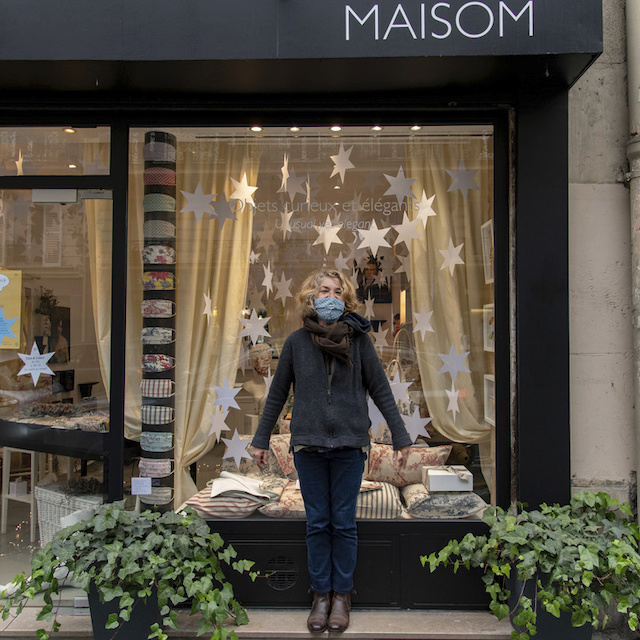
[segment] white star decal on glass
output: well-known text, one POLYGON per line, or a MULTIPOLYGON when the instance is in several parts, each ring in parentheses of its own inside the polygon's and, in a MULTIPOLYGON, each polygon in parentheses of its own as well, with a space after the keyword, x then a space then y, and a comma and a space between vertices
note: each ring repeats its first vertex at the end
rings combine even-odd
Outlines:
POLYGON ((362 239, 357 248, 361 249, 369 247, 373 256, 376 256, 380 247, 390 247, 391 245, 386 241, 384 237, 390 230, 390 228, 378 228, 375 220, 372 220, 369 229, 358 230, 362 239))
POLYGON ((284 211, 280 213, 281 219, 281 228, 283 236, 283 241, 286 239, 287 233, 291 234, 292 230, 290 223, 290 220, 293 215, 293 211, 288 211, 286 205, 284 211))
POLYGON ((402 382, 400 379, 400 370, 398 368, 393 379, 394 380, 390 380, 390 387, 394 397, 396 403, 402 400, 409 401, 408 388, 411 386, 412 382, 402 382))
POLYGON ((350 155, 353 149, 353 146, 346 150, 344 148, 343 143, 341 143, 339 153, 336 155, 329 156, 334 163, 334 167, 330 177, 339 174, 342 182, 343 184, 346 170, 356 167, 350 160, 350 155))
POLYGON ((387 341, 386 336, 389 330, 387 329, 382 329, 380 324, 378 329, 371 332, 372 337, 373 337, 375 342, 374 344, 375 348, 381 348, 387 346, 389 346, 387 341))
POLYGON ((384 176, 391 185, 383 195, 395 195, 398 205, 402 203, 405 197, 410 198, 415 198, 414 194, 411 190, 411 186, 415 180, 415 179, 405 177, 403 167, 401 166, 396 176, 392 176, 384 173, 384 176))
POLYGON ((261 254, 256 252, 252 250, 250 256, 250 262, 251 264, 255 264, 258 261, 261 254))
POLYGON ((429 198, 428 199, 425 192, 423 189, 421 200, 415 204, 416 210, 416 218, 421 220, 426 229, 428 218, 437 215, 432 206, 434 200, 436 196, 434 195, 429 198))
POLYGON ((369 293, 367 299, 364 300, 365 308, 364 313, 364 317, 370 320, 375 316, 373 306, 376 300, 372 298, 370 292, 369 293))
POLYGON ((453 412, 453 421, 455 422, 456 417, 456 413, 460 412, 458 403, 460 390, 455 390, 453 382, 450 390, 445 390, 449 400, 447 410, 453 412))
POLYGON ((458 353, 452 343, 448 354, 439 353, 438 355, 442 360, 444 364, 438 373, 440 374, 450 372, 452 379, 452 383, 455 382, 458 372, 471 372, 464 363, 464 361, 470 353, 470 351, 458 353))
POLYGON ((369 397, 367 405, 368 407, 368 412, 371 423, 371 427, 375 435, 378 431, 381 426, 386 426, 386 421, 383 415, 378 408, 371 397, 369 397))
POLYGON ((474 177, 478 170, 466 170, 464 162, 461 158, 458 170, 445 170, 453 180, 452 183, 448 189, 449 192, 459 189, 462 193, 465 200, 469 190, 479 190, 480 188, 475 182, 474 177))
POLYGON ((411 281, 411 260, 410 256, 397 255, 398 260, 400 261, 400 266, 393 272, 398 273, 405 273, 408 281, 411 281))
POLYGON ((216 439, 216 443, 220 441, 221 433, 223 431, 231 431, 231 430, 225 421, 227 416, 219 406, 214 406, 213 412, 210 418, 211 427, 208 436, 215 435, 216 439))
POLYGON ((457 264, 465 264, 460 256, 460 252, 465 244, 463 243, 455 247, 454 246, 451 238, 450 237, 448 249, 438 251, 444 256, 444 260, 440 270, 449 269, 452 277, 454 269, 457 264))
POLYGON ((55 354, 55 352, 40 354, 36 341, 34 342, 30 354, 24 354, 18 353, 19 358, 24 362, 24 365, 17 375, 31 375, 34 387, 37 385, 40 375, 55 375, 53 371, 48 367, 47 363, 55 354))
POLYGON ((314 228, 318 234, 318 238, 314 241, 313 245, 322 244, 327 254, 329 253, 330 246, 334 243, 339 244, 343 244, 338 235, 339 231, 343 228, 339 225, 332 225, 329 214, 327 216, 326 221, 322 226, 314 225, 314 228))
POLYGON ((255 344, 261 336, 270 337, 270 335, 265 326, 271 318, 269 317, 261 318, 257 316, 256 311, 254 307, 249 318, 239 318, 240 322, 243 324, 244 328, 238 337, 243 337, 248 336, 251 342, 255 344))
POLYGON ((0 344, 5 336, 10 337, 16 339, 17 337, 11 328, 13 324, 17 321, 17 318, 11 319, 5 319, 4 313, 4 309, 0 307, 0 344))
POLYGON ((277 292, 275 296, 275 300, 281 299, 283 307, 286 305, 286 299, 289 297, 293 297, 290 289, 292 278, 287 280, 283 270, 280 281, 276 281, 275 284, 277 292))
POLYGON ((307 192, 303 185, 305 181, 305 176, 298 176, 293 168, 290 169, 285 185, 276 191, 279 193, 287 193, 291 202, 294 202, 296 194, 306 195, 307 192))
POLYGON ((231 196, 230 200, 239 200, 245 204, 255 205, 253 195, 257 188, 253 186, 249 186, 247 180, 246 171, 242 177, 241 181, 239 182, 232 178, 231 179, 235 189, 231 196))
POLYGON ((341 251, 338 256, 334 261, 334 265, 337 271, 346 271, 350 269, 350 264, 349 266, 348 258, 343 256, 341 251))
POLYGON ((230 408, 240 409, 234 397, 240 392, 241 388, 231 388, 229 382, 228 378, 225 378, 223 385, 220 387, 213 385, 216 392, 216 399, 213 405, 221 407, 221 411, 226 415, 230 408))
POLYGON ((246 448, 249 443, 248 440, 242 440, 239 435, 237 429, 233 434, 232 439, 221 438, 227 447, 227 451, 223 455, 223 459, 228 458, 233 458, 238 468, 243 457, 250 459, 253 457, 247 452, 246 448))
POLYGON ((415 443, 419 435, 421 435, 427 438, 431 438, 429 434, 425 429, 426 425, 430 423, 432 419, 430 418, 421 418, 420 413, 418 408, 416 408, 411 416, 402 415, 405 427, 411 439, 415 443))
POLYGON ((274 274, 271 270, 271 261, 269 261, 267 265, 263 265, 264 278, 262 284, 265 288, 268 294, 273 291, 273 278, 274 274))
POLYGON ((288 155, 289 154, 285 153, 283 159, 283 165, 281 168, 282 180, 281 184, 280 191, 286 191, 287 182, 289 177, 288 162, 288 155))
POLYGON ((182 195, 187 199, 187 204, 181 209, 180 213, 189 212, 194 212, 198 224, 202 221, 202 217, 205 213, 209 216, 213 211, 210 204, 216 196, 218 194, 204 194, 201 184, 198 182, 196 189, 193 193, 181 190, 182 195))
POLYGON ((17 218, 30 215, 32 213, 31 208, 33 203, 29 200, 25 200, 25 199, 21 193, 14 199, 6 201, 10 208, 6 212, 7 214, 11 214, 17 218))
POLYGON ((226 197, 225 193, 223 192, 218 200, 213 202, 211 206, 212 206, 214 212, 210 216, 210 218, 217 218, 221 230, 224 226, 224 224, 227 219, 233 220, 237 220, 237 218, 232 210, 229 202, 226 197))
POLYGON ((275 230, 273 227, 266 227, 257 232, 258 241, 256 244, 256 249, 263 248, 268 255, 270 247, 276 247, 276 242, 273 237, 275 230))
POLYGON ((398 234, 396 239, 394 245, 398 245, 404 243, 407 248, 410 249, 412 239, 419 239, 422 237, 418 230, 418 225, 417 221, 411 221, 406 212, 404 212, 402 223, 398 225, 392 225, 392 228, 395 229, 398 234))
POLYGON ((425 312, 424 302, 421 308, 421 312, 418 313, 414 312, 413 315, 414 320, 414 324, 413 333, 420 332, 422 340, 425 341, 425 334, 427 331, 431 332, 435 332, 430 323, 431 317, 434 311, 425 312))

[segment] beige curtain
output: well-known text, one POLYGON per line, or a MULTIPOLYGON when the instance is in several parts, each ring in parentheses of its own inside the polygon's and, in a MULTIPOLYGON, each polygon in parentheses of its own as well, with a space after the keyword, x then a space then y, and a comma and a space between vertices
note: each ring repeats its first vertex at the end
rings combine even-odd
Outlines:
POLYGON ((209 436, 210 420, 216 397, 214 386, 222 386, 226 378, 232 388, 235 382, 241 343, 237 336, 242 328, 239 319, 245 306, 254 213, 249 206, 236 212, 237 220, 226 219, 221 231, 219 222, 204 215, 199 224, 193 212, 179 213, 188 203, 179 190, 194 193, 199 183, 204 193, 225 194, 229 201, 235 188, 230 178, 240 181, 246 172, 248 185, 256 186, 260 159, 252 146, 230 142, 178 143, 179 152, 177 170, 177 323, 176 350, 175 505, 179 505, 197 491, 188 468, 215 445, 215 436, 209 436), (211 321, 204 313, 204 293, 210 296, 213 315, 211 321))
POLYGON ((432 312, 431 325, 435 332, 426 332, 424 342, 419 332, 414 334, 423 389, 434 427, 443 435, 455 442, 474 443, 488 442, 492 427, 485 422, 483 404, 484 382, 483 374, 493 371, 493 362, 483 350, 482 307, 493 299, 490 287, 484 283, 480 226, 493 217, 493 174, 491 137, 480 137, 457 140, 453 138, 444 139, 442 144, 416 145, 409 148, 409 175, 417 180, 412 187, 416 194, 436 195, 432 206, 438 215, 429 217, 423 239, 413 241, 411 255, 411 304, 413 312, 432 312), (449 400, 446 390, 453 388, 451 373, 439 373, 444 363, 438 354, 448 354, 452 344, 457 353, 471 351, 464 363, 471 373, 459 372, 455 380, 455 389, 461 391, 458 402, 460 412, 456 416, 448 410, 449 400), (465 198, 460 190, 448 192, 453 180, 445 170, 457 171, 462 159, 467 170, 477 170, 474 179, 478 189, 469 190, 465 198), (448 248, 450 237, 454 247, 464 243, 460 255, 466 264, 456 265, 451 276, 449 268, 441 269, 444 259, 440 251, 448 248))

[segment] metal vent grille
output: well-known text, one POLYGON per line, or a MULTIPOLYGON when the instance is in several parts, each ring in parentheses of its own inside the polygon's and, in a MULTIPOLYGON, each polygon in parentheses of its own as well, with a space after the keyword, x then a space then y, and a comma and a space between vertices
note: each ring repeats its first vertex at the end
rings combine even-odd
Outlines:
POLYGON ((270 587, 277 591, 284 591, 291 588, 296 584, 298 577, 298 568, 296 564, 291 558, 284 556, 277 556, 269 560, 265 568, 265 572, 267 575, 267 582, 270 587))

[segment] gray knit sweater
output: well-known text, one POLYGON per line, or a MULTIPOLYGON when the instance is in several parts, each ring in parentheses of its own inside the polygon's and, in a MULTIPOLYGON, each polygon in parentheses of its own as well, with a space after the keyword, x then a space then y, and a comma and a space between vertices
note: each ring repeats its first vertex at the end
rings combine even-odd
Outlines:
POLYGON ((327 376, 323 352, 315 345, 310 334, 304 328, 291 333, 284 344, 265 405, 252 445, 259 448, 268 449, 270 436, 293 383, 294 399, 291 423, 291 444, 328 448, 347 447, 360 448, 368 445, 370 422, 367 405, 367 390, 385 418, 390 428, 395 450, 411 443, 382 366, 368 334, 355 332, 351 346, 352 367, 336 358, 330 385, 327 376))

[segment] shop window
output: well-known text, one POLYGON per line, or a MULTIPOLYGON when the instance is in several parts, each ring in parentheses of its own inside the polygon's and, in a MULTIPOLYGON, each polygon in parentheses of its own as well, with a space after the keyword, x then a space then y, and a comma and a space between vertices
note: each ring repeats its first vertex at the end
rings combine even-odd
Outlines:
POLYGON ((2 253, 0 281, 0 416, 7 421, 70 429, 103 432, 109 427, 109 403, 108 399, 111 278, 111 250, 112 206, 110 194, 66 189, 61 191, 49 190, 47 197, 39 190, 5 190, 0 190, 2 213, 0 228, 2 253))
MULTIPOLYGON (((360 314, 372 322, 371 336, 415 444, 409 471, 400 475, 392 462, 388 430, 374 404, 370 409, 372 441, 367 478, 375 490, 363 493, 360 517, 399 517, 404 511, 421 518, 477 516, 483 504, 495 501, 495 416, 493 222, 493 129, 488 126, 289 128, 132 129, 130 153, 129 282, 127 397, 129 434, 142 434, 141 475, 169 478, 178 504, 189 498, 222 469, 241 474, 256 471, 245 447, 255 431, 284 340, 301 324, 294 297, 308 273, 323 266, 341 271, 354 285, 361 303, 360 314), (430 466, 432 493, 424 493, 422 466, 430 466), (193 463, 200 464, 196 487, 187 471, 193 463), (459 474, 435 467, 460 466, 459 474)), ((291 397, 282 413, 272 443, 271 475, 292 478, 295 474, 288 448, 291 397)), ((294 482, 277 485, 281 500, 260 511, 275 517, 304 517, 294 482)), ((218 516, 239 514, 231 509, 218 516)))
POLYGON ((36 127, 0 128, 0 176, 60 176, 105 175, 109 173, 110 155, 110 127, 79 127, 67 126, 65 127, 36 127))

